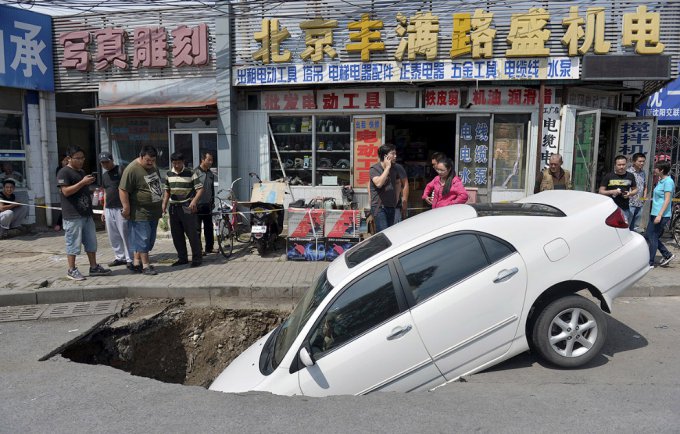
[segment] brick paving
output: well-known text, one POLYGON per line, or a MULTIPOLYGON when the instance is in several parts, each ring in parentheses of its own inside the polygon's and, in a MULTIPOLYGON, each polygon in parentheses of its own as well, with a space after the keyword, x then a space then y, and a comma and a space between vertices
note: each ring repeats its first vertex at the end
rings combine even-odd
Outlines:
MULTIPOLYGON (((323 262, 302 262, 286 261, 283 247, 261 258, 250 244, 235 243, 233 256, 227 260, 219 253, 206 256, 201 267, 192 268, 188 266, 174 267, 169 265, 176 260, 176 253, 171 239, 165 234, 160 234, 150 258, 159 274, 155 276, 143 276, 131 273, 124 267, 112 267, 112 276, 87 277, 88 263, 86 255, 79 255, 75 262, 87 280, 77 283, 65 277, 67 269, 63 233, 43 232, 0 240, 0 305, 17 304, 5 301, 13 294, 23 300, 19 295, 60 293, 66 302, 80 300, 66 300, 68 292, 99 291, 102 297, 113 288, 124 288, 128 290, 128 295, 135 294, 134 289, 147 289, 147 295, 170 296, 180 296, 184 293, 194 296, 211 291, 216 294, 236 291, 241 298, 254 298, 281 297, 293 299, 303 291, 329 263, 323 262), (260 287, 259 291, 251 290, 260 287)), ((98 262, 104 266, 114 258, 106 233, 100 230, 97 234, 98 242, 98 262)))

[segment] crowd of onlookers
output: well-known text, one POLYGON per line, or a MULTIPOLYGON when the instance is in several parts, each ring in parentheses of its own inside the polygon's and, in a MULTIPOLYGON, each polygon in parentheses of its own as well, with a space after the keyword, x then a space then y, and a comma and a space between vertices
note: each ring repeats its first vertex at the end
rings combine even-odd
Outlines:
MULTIPOLYGON (((209 152, 201 153, 201 163, 194 171, 185 166, 184 156, 177 151, 171 155, 172 166, 166 175, 164 184, 156 164, 157 150, 151 146, 143 146, 138 157, 124 168, 116 164, 111 153, 103 152, 98 155, 103 172, 100 184, 104 191, 101 219, 104 223, 115 257, 107 266, 112 267, 125 265, 131 273, 156 276, 157 272, 149 260, 149 253, 154 247, 159 219, 168 212, 173 242, 179 257, 171 266, 189 264, 185 237, 189 239, 192 252, 190 267, 201 266, 203 254, 212 253, 213 245, 212 210, 214 202, 214 175, 211 170, 213 155, 209 152), (207 248, 202 252, 200 230, 203 223, 207 248)), ((70 147, 64 160, 66 164, 57 172, 57 183, 60 192, 63 226, 68 264, 67 277, 79 281, 86 279, 76 266, 76 257, 81 254, 81 246, 85 250, 89 263, 89 276, 109 275, 111 271, 98 263, 93 204, 90 186, 97 181, 97 173, 87 174, 82 170, 85 157, 83 150, 77 147, 70 147)))
MULTIPOLYGON (((172 266, 200 266, 204 255, 212 253, 214 245, 212 217, 215 177, 212 171, 213 155, 204 151, 195 170, 186 166, 184 156, 177 151, 171 155, 171 168, 163 179, 156 164, 157 150, 151 146, 144 146, 135 160, 123 168, 115 163, 111 152, 101 152, 99 159, 103 172, 100 185, 105 192, 101 219, 104 223, 115 257, 109 267, 125 265, 133 273, 152 275, 158 274, 149 261, 149 253, 154 246, 158 222, 162 215, 168 214, 172 238, 178 257, 172 266), (205 239, 205 251, 201 247, 201 229, 205 239), (187 238, 191 249, 190 262, 186 245, 187 238)), ((675 257, 659 239, 671 216, 675 186, 668 162, 658 162, 654 168, 654 186, 651 190, 651 208, 646 232, 640 226, 644 201, 649 191, 645 171, 646 155, 636 152, 629 161, 623 154, 616 157, 613 171, 602 178, 598 193, 610 197, 621 210, 631 230, 646 233, 650 252, 650 267, 655 266, 655 254, 658 249, 662 256, 659 265, 665 266, 675 257)), ((61 219, 54 229, 64 228, 68 263, 67 277, 76 280, 86 279, 76 266, 76 257, 83 247, 89 259, 89 276, 106 275, 112 272, 98 264, 93 205, 90 186, 97 181, 97 173, 87 174, 82 170, 85 157, 83 150, 72 146, 61 161, 62 166, 56 172, 61 201, 61 219)), ((386 144, 378 149, 379 161, 370 167, 369 200, 376 233, 407 217, 408 182, 404 168, 396 162, 396 151, 394 145, 386 144)), ((452 160, 442 153, 434 153, 432 157, 432 168, 438 174, 424 189, 422 199, 434 208, 467 202, 468 194, 461 180, 456 176, 452 160)), ((548 166, 538 174, 533 192, 573 189, 570 171, 562 169, 562 155, 554 154, 549 157, 548 166)), ((28 207, 18 204, 0 202, 0 237, 5 237, 10 229, 21 226, 28 213, 28 207)), ((2 181, 1 201, 15 202, 16 180, 6 176, 2 181)))

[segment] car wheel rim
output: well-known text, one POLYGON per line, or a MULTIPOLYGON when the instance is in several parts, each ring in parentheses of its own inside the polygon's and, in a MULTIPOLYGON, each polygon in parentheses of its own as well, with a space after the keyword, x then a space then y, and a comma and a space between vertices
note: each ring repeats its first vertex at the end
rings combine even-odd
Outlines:
POLYGON ((597 322, 592 314, 584 309, 578 308, 571 308, 562 311, 554 317, 550 325, 548 339, 553 350, 560 355, 564 357, 578 357, 583 355, 589 351, 596 342, 598 335, 598 327, 597 322))

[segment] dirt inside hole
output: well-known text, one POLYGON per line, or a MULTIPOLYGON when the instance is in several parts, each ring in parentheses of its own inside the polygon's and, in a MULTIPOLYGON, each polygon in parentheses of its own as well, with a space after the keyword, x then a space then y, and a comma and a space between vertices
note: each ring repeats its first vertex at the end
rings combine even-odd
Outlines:
POLYGON ((195 307, 186 305, 182 299, 166 299, 162 300, 149 300, 127 301, 120 313, 68 346, 61 352, 62 356, 79 363, 108 365, 135 375, 156 379, 165 382, 208 387, 229 363, 259 338, 281 323, 289 313, 272 310, 247 310, 212 307, 195 307))

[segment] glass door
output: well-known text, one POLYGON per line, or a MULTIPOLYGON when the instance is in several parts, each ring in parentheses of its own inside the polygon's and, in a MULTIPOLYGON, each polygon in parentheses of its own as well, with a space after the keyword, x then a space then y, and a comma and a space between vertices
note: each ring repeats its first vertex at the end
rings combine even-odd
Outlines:
POLYGON ((591 111, 584 111, 576 113, 573 144, 573 160, 572 181, 575 190, 595 192, 598 187, 595 181, 598 156, 599 138, 600 120, 601 114, 600 110, 593 110, 591 111))
POLYGON ((216 131, 171 131, 171 153, 180 152, 184 155, 186 167, 196 168, 200 162, 200 156, 202 152, 208 151, 212 152, 214 160, 212 171, 216 171, 217 165, 217 135, 216 131))

